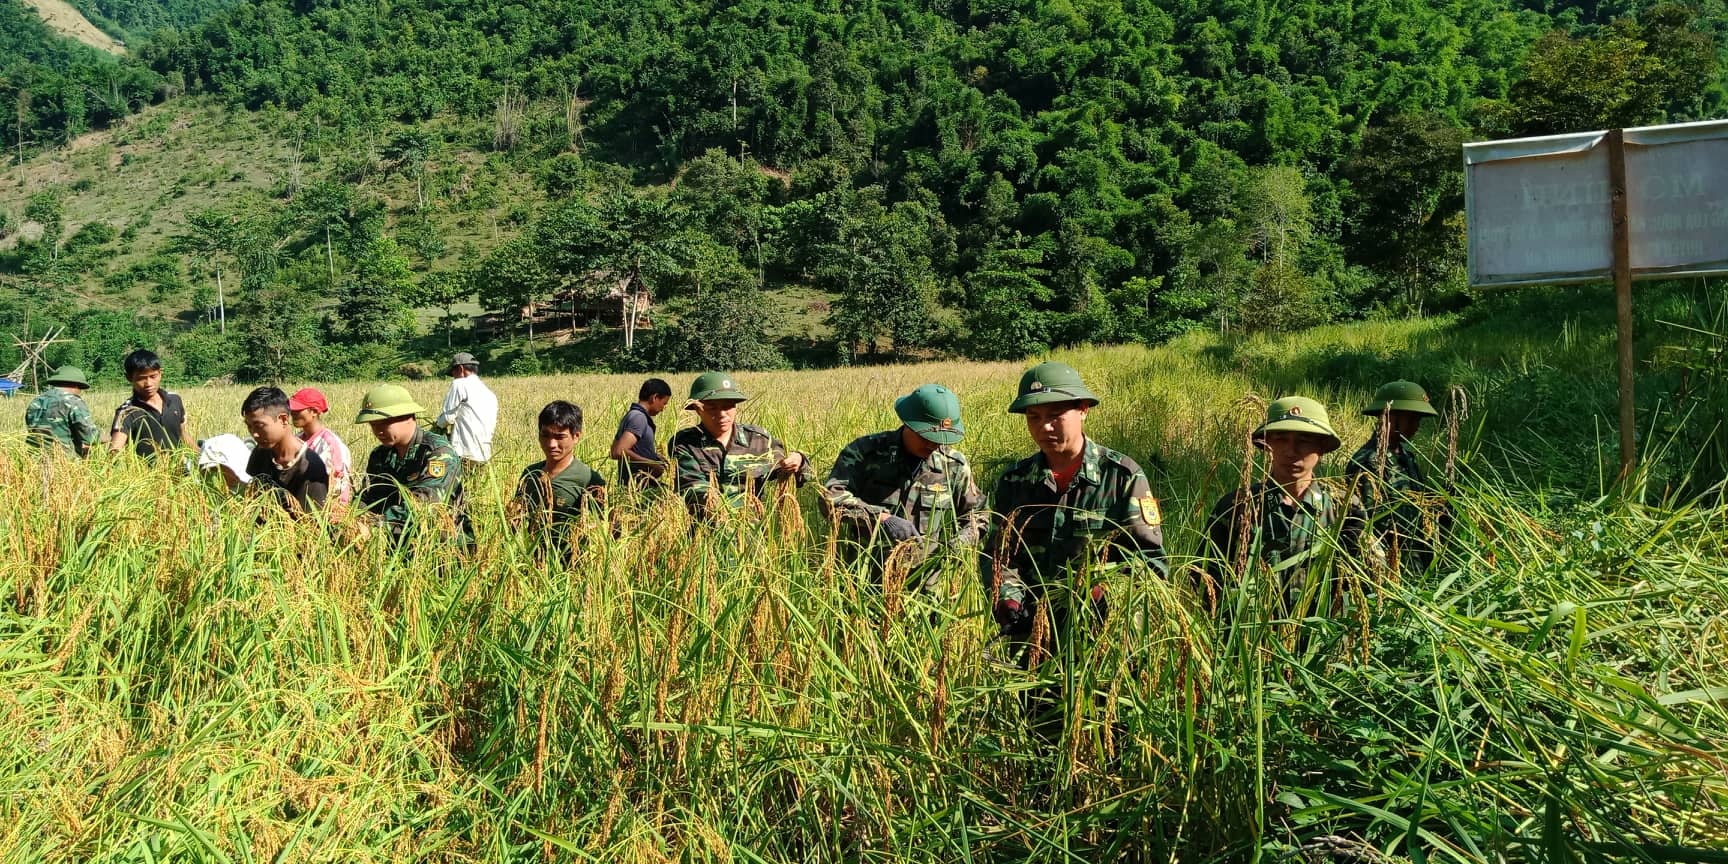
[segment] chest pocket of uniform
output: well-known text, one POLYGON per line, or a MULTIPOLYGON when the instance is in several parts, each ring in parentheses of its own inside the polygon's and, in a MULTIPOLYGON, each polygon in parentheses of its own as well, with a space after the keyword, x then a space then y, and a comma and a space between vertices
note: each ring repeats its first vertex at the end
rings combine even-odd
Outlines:
POLYGON ((927 525, 943 525, 950 521, 953 508, 952 494, 945 483, 940 481, 914 482, 908 491, 907 510, 915 516, 924 520, 927 525))

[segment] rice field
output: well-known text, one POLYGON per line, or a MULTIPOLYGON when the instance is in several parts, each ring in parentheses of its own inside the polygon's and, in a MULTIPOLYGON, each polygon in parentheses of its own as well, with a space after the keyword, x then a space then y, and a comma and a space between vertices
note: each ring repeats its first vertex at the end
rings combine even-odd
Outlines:
MULTIPOLYGON (((1062 353, 1103 397, 1087 431, 1141 461, 1163 503, 1174 577, 1125 570, 1108 576, 1113 611, 1095 638, 1028 672, 996 637, 970 556, 949 555, 935 596, 906 590, 891 571, 880 591, 840 551, 809 490, 694 530, 677 501, 614 499, 611 517, 585 526, 574 560, 549 559, 505 525, 504 506, 519 468, 538 458, 532 416, 552 397, 577 401, 588 417, 578 456, 613 476, 603 453, 640 377, 488 378, 503 403, 494 467, 468 483, 479 546, 465 557, 422 533, 399 555, 336 524, 291 523, 174 473, 114 460, 40 463, 21 444, 22 399, 0 410, 0 792, 0 861, 1380 861, 1728 861, 1728 512, 1549 495, 1482 455, 1481 420, 1504 408, 1480 393, 1457 437, 1456 540, 1430 574, 1358 573, 1346 614, 1278 617, 1249 584, 1238 589, 1245 627, 1220 628, 1190 590, 1202 520, 1215 499, 1240 481, 1258 374, 1224 371, 1184 344, 1062 353), (1066 709, 1061 730, 1030 729, 1027 706, 1057 697, 1066 709)), ((1006 414, 1020 364, 936 364, 736 376, 753 398, 740 413, 826 465, 851 437, 894 426, 892 397, 934 380, 962 395, 970 454, 986 482, 1031 449, 1020 418, 1006 414)), ((240 429, 241 388, 180 388, 198 437, 240 429)), ((1368 392, 1347 382, 1314 380, 1347 443, 1324 467, 1336 472, 1370 427, 1353 409, 1368 392)), ((351 420, 364 384, 327 385, 333 423, 361 459, 373 443, 351 420)), ((1440 462, 1453 447, 1444 428, 1428 428, 1418 446, 1440 462)), ((89 400, 101 424, 124 394, 97 392, 89 400)), ((444 381, 408 384, 423 405, 437 404, 444 381)), ((663 441, 692 416, 670 408, 659 423, 663 441)), ((676 397, 694 376, 671 376, 676 397)))

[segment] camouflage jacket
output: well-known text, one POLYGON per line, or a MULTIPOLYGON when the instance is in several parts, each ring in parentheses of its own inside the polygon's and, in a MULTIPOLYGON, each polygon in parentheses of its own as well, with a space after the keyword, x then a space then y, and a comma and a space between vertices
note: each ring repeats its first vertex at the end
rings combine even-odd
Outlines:
MULTIPOLYGON (((676 467, 675 488, 695 514, 705 512, 711 489, 726 502, 737 503, 747 496, 759 498, 776 465, 792 452, 760 426, 739 423, 734 426, 730 443, 725 447, 701 425, 679 431, 671 441, 670 455, 676 467)), ((800 485, 814 479, 814 468, 807 455, 794 480, 800 485)))
POLYGON ((1366 442, 1351 458, 1345 474, 1351 494, 1365 504, 1366 514, 1375 534, 1390 553, 1396 551, 1399 557, 1421 569, 1431 560, 1433 547, 1451 522, 1450 509, 1440 489, 1429 482, 1414 453, 1407 447, 1397 447, 1386 454, 1383 475, 1380 469, 1378 438, 1366 442))
MULTIPOLYGON (((1232 574, 1239 556, 1244 521, 1253 520, 1247 527, 1247 561, 1264 563, 1275 573, 1301 569, 1326 559, 1319 553, 1337 547, 1354 556, 1364 553, 1362 530, 1367 519, 1358 501, 1347 497, 1334 481, 1315 479, 1299 500, 1288 498, 1279 485, 1264 480, 1225 495, 1215 505, 1208 520, 1207 535, 1209 543, 1207 569, 1221 584, 1233 584, 1232 574)), ((1285 579, 1287 587, 1297 587, 1299 580, 1285 579)))
POLYGON ((992 507, 1002 520, 994 525, 980 550, 980 574, 987 595, 995 599, 996 575, 1001 572, 1000 598, 1025 601, 1064 583, 1072 569, 1093 562, 1142 561, 1160 575, 1168 573, 1160 511, 1143 471, 1133 459, 1086 439, 1081 466, 1066 491, 1058 491, 1054 477, 1042 452, 1015 463, 994 485, 992 507))
POLYGON ((81 397, 60 388, 51 386, 36 397, 25 410, 25 422, 29 442, 38 448, 57 445, 70 454, 85 456, 91 447, 99 441, 100 432, 87 405, 81 397))
POLYGON ((905 448, 900 429, 859 437, 841 451, 824 485, 822 496, 826 511, 856 540, 869 541, 883 513, 910 521, 920 534, 937 539, 952 538, 957 545, 975 545, 988 521, 983 499, 965 455, 949 446, 938 447, 927 459, 920 459, 905 448))
POLYGON ((435 432, 419 430, 404 455, 399 455, 394 447, 383 445, 375 448, 369 456, 359 498, 360 508, 378 518, 399 538, 413 519, 413 503, 448 505, 456 528, 464 542, 471 539, 462 486, 462 463, 447 439, 435 432))

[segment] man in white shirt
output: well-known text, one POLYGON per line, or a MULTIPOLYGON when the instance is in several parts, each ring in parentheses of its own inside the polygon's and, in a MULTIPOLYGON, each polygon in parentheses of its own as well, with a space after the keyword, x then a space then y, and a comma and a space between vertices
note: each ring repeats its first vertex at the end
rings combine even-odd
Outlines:
POLYGON ((434 428, 448 437, 454 450, 463 459, 465 471, 482 467, 490 460, 492 440, 496 425, 498 402, 496 396, 479 378, 479 363, 471 353, 461 352, 454 356, 448 371, 453 380, 444 399, 441 412, 434 422, 434 428))

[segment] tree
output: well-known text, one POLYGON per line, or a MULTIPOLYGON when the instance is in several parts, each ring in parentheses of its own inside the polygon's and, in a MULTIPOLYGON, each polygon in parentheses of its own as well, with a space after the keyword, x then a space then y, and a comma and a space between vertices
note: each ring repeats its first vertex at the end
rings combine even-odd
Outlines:
POLYGON ((379 236, 359 252, 354 261, 354 269, 339 289, 335 331, 349 344, 369 344, 392 345, 412 330, 412 321, 404 300, 414 292, 414 284, 407 257, 391 238, 379 236))
POLYGON ((419 306, 436 308, 441 311, 439 323, 446 333, 446 347, 452 347, 455 325, 465 317, 453 311, 455 305, 467 301, 475 295, 475 289, 471 279, 472 274, 467 272, 440 272, 424 274, 416 285, 413 302, 419 306))
POLYGON ((1456 277, 1463 264, 1463 238, 1450 221, 1463 209, 1463 179, 1457 163, 1466 132, 1432 115, 1398 115, 1366 133, 1357 154, 1346 164, 1344 173, 1349 182, 1347 244, 1352 259, 1383 274, 1396 286, 1406 308, 1417 309, 1436 287, 1456 277))
POLYGON ((170 249, 189 257, 196 268, 200 263, 214 274, 216 289, 215 295, 219 333, 226 335, 226 298, 223 280, 225 271, 234 260, 243 230, 238 217, 209 209, 193 212, 187 218, 187 229, 172 239, 170 249))

